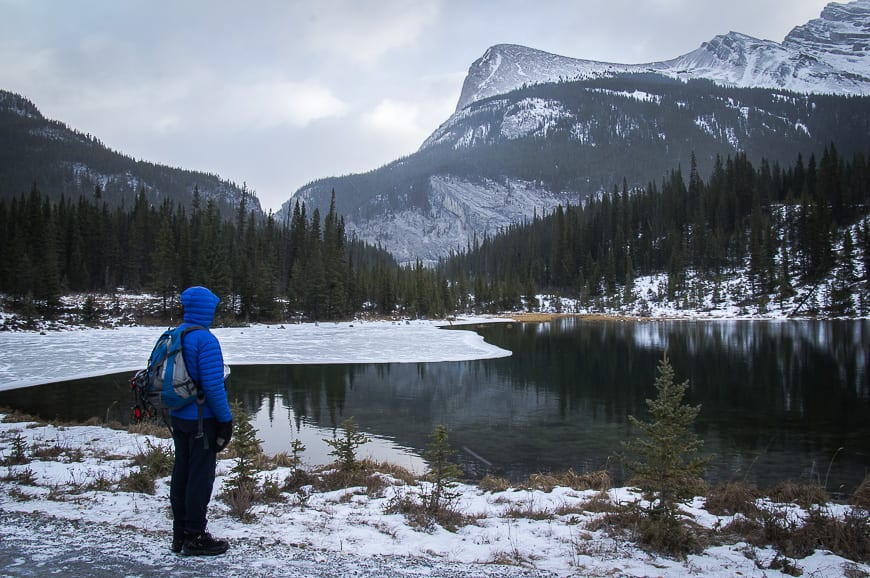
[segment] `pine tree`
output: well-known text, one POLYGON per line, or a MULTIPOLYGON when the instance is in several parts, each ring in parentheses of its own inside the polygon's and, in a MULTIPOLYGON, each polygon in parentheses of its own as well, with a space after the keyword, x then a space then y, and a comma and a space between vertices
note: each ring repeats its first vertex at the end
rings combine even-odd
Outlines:
POLYGON ((853 263, 854 255, 852 236, 849 231, 846 231, 843 242, 843 246, 835 278, 831 287, 829 313, 835 316, 846 316, 854 314, 853 291, 853 284, 855 280, 853 263))
POLYGON ((256 475, 262 454, 261 441, 256 437, 257 431, 251 423, 251 416, 245 411, 240 403, 233 403, 232 410, 234 419, 233 436, 230 447, 231 451, 235 454, 235 462, 225 483, 223 496, 230 506, 230 512, 242 520, 250 517, 249 510, 257 494, 257 480, 256 475))
POLYGON ((423 456, 429 463, 428 479, 433 484, 431 493, 428 497, 426 507, 430 514, 436 514, 454 502, 458 495, 454 490, 457 479, 461 477, 463 473, 459 466, 449 461, 454 452, 449 445, 447 427, 443 424, 438 424, 431 436, 432 442, 423 456))
POLYGON ((329 455, 335 456, 341 470, 346 473, 351 473, 357 471, 360 465, 357 459, 357 449, 371 440, 364 433, 360 432, 358 427, 351 416, 343 421, 342 426, 344 434, 341 438, 334 434, 333 439, 323 439, 327 444, 333 448, 329 455))
POLYGON ((152 286, 162 297, 162 308, 165 316, 167 312, 167 303, 175 289, 177 281, 176 272, 177 257, 175 240, 168 213, 162 213, 161 223, 152 257, 151 269, 152 273, 152 286))
POLYGON ((698 454, 704 442, 691 430, 701 406, 683 405, 683 398, 688 387, 688 381, 678 384, 674 384, 674 372, 666 354, 658 367, 659 375, 655 381, 657 398, 645 400, 653 420, 648 422, 629 416, 630 423, 641 430, 643 437, 624 444, 629 455, 634 457, 626 460, 625 465, 633 475, 633 482, 655 499, 654 508, 673 511, 677 503, 692 496, 710 458, 698 454))

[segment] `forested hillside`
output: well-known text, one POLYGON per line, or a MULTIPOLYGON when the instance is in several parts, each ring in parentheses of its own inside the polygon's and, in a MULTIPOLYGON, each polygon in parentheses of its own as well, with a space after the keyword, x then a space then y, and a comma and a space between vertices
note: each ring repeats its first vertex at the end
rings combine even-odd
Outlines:
POLYGON ((34 184, 44 196, 56 201, 63 197, 74 200, 83 195, 88 196, 99 186, 102 199, 112 207, 123 204, 131 208, 139 192, 144 192, 150 203, 159 204, 166 200, 189 207, 192 201, 194 188, 198 188, 202 201, 211 200, 222 214, 231 215, 244 195, 249 209, 260 210, 259 201, 243 188, 221 179, 216 175, 165 166, 133 158, 110 149, 94 136, 73 130, 63 123, 45 118, 33 103, 21 96, 0 89, 0 198, 8 200, 28 192, 34 184))
POLYGON ((311 215, 299 204, 290 219, 280 224, 270 215, 264 220, 242 200, 234 219, 223 218, 212 200, 204 204, 196 190, 192 211, 167 201, 156 207, 141 191, 132 207, 111 207, 97 194, 74 201, 51 201, 36 188, 8 203, 0 198, 0 242, 3 248, 0 264, 0 289, 15 311, 50 316, 58 312, 60 295, 71 293, 113 293, 120 288, 132 292, 148 291, 163 296, 167 319, 174 299, 185 286, 205 284, 223 298, 222 320, 271 321, 302 317, 313 320, 346 318, 365 310, 389 313, 400 309, 408 314, 445 313, 444 309, 422 311, 415 292, 431 281, 434 272, 421 268, 400 268, 386 252, 345 237, 344 222, 332 208, 323 218, 317 208, 311 215))
POLYGON ((156 207, 141 192, 132 207, 110 207, 98 194, 54 202, 35 188, 8 203, 0 198, 0 290, 14 310, 51 316, 57 312, 62 293, 112 293, 120 287, 162 295, 168 308, 181 289, 192 284, 206 284, 224 298, 223 320, 263 321, 345 319, 362 313, 440 317, 455 312, 492 312, 537 309, 539 293, 573 299, 575 310, 642 314, 656 303, 672 303, 676 308, 695 312, 738 304, 748 314, 764 313, 776 302, 780 311, 802 315, 849 316, 870 314, 870 265, 870 167, 864 154, 843 159, 832 144, 819 159, 799 156, 788 168, 762 161, 756 168, 744 155, 716 159, 712 177, 703 181, 693 162, 686 176, 678 169, 644 188, 622 187, 483 239, 431 269, 419 263, 400 267, 386 251, 346 237, 344 220, 332 204, 325 215, 298 202, 287 220, 262 219, 242 201, 233 219, 222 218, 213 201, 203 203, 197 191, 191 211, 167 201, 156 207), (641 278, 660 278, 654 289, 638 283, 641 278))
POLYGON ((555 213, 509 229, 444 262, 445 277, 468 287, 475 297, 477 305, 509 310, 529 302, 528 297, 541 292, 575 298, 585 310, 634 310, 637 302, 669 301, 686 310, 714 308, 730 301, 756 313, 763 313, 772 301, 793 305, 790 312, 808 315, 845 316, 870 313, 870 290, 867 273, 870 256, 870 167, 864 154, 843 160, 833 145, 825 149, 820 159, 798 156, 793 166, 785 167, 765 161, 754 167, 744 154, 716 159, 710 180, 702 180, 693 159, 688 176, 676 169, 659 183, 651 182, 644 188, 620 188, 576 206, 560 207, 555 213), (634 282, 640 277, 662 275, 664 281, 654 294, 641 294, 634 282))

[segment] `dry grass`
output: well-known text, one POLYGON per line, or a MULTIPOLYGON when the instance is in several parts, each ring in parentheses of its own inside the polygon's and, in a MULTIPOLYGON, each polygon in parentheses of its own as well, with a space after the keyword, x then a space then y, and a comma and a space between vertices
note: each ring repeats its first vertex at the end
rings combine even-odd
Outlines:
POLYGON ((619 506, 612 501, 606 491, 600 491, 600 492, 579 506, 584 512, 595 513, 610 513, 618 511, 619 506))
POLYGON ((591 490, 606 491, 612 487, 610 475, 604 470, 597 471, 583 474, 579 474, 570 469, 566 472, 553 474, 532 474, 526 482, 519 485, 524 488, 550 492, 557 487, 567 487, 578 491, 591 490))
POLYGON ((851 509, 842 519, 834 516, 826 508, 814 507, 810 508, 806 520, 801 522, 789 517, 785 510, 772 507, 759 508, 758 518, 753 519, 742 517, 736 518, 720 531, 722 537, 743 541, 758 547, 772 547, 781 555, 791 558, 803 558, 819 549, 826 549, 849 560, 864 562, 870 561, 870 522, 867 511, 859 508, 851 509))
POLYGON ((750 518, 755 518, 759 512, 755 501, 761 496, 756 488, 742 482, 729 482, 714 487, 707 493, 706 502, 706 508, 709 513, 722 516, 738 514, 742 514, 750 518))
POLYGON ((362 460, 357 469, 346 471, 338 469, 334 465, 318 469, 310 473, 297 469, 292 476, 285 480, 284 487, 291 491, 295 491, 306 485, 311 485, 315 491, 326 492, 355 487, 364 487, 367 494, 374 497, 382 497, 386 488, 397 485, 416 485, 417 481, 413 473, 405 468, 385 462, 377 462, 370 460, 362 460))
POLYGON ((511 486, 510 482, 504 478, 487 475, 478 483, 478 487, 482 490, 488 492, 502 492, 508 490, 511 486))
POLYGON ((228 506, 230 515, 243 522, 252 522, 255 518, 250 510, 257 497, 257 489, 247 484, 243 484, 239 486, 231 488, 225 488, 220 497, 228 506))
POLYGON ((830 498, 825 490, 821 486, 813 484, 798 484, 790 481, 781 483, 774 487, 769 494, 770 499, 776 502, 783 503, 795 503, 805 508, 809 508, 814 505, 823 505, 829 502, 830 498))
POLYGON ((2 422, 7 423, 34 422, 45 424, 46 422, 36 416, 23 412, 19 410, 5 407, 0 407, 0 414, 3 414, 2 422))
POLYGON ((280 452, 268 458, 272 467, 270 469, 282 467, 297 467, 299 459, 294 459, 293 456, 286 452, 280 452))
POLYGON ((538 506, 532 498, 517 503, 513 503, 503 511, 503 516, 508 518, 538 520, 551 520, 555 518, 554 512, 547 508, 538 506))
POLYGON ((851 503, 855 506, 870 510, 870 476, 867 476, 855 491, 852 497, 851 503))
POLYGON ((127 430, 129 433, 141 435, 147 435, 164 439, 167 439, 171 437, 171 433, 167 425, 161 420, 152 419, 154 420, 146 420, 136 423, 132 423, 127 426, 127 430))

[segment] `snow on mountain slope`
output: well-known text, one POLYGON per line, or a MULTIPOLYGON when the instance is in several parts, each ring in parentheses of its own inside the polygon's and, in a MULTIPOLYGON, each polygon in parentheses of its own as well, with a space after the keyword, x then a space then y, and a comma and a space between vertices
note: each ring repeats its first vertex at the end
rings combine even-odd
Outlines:
POLYGON ((559 100, 536 98, 526 98, 512 103, 506 100, 495 100, 485 104, 473 111, 467 110, 458 112, 452 116, 427 139, 421 147, 421 150, 437 144, 442 144, 454 140, 452 147, 457 150, 468 148, 500 138, 511 140, 527 137, 546 138, 556 125, 574 118, 573 114, 566 110, 559 100), (497 132, 492 132, 490 124, 476 124, 468 121, 488 114, 496 114, 500 120, 497 132), (457 131, 463 132, 457 139, 457 131))
POLYGON ((570 58, 523 46, 508 44, 499 44, 491 47, 477 60, 471 66, 465 79, 457 107, 457 112, 472 103, 494 95, 503 94, 527 84, 533 84, 563 80, 582 80, 636 71, 637 66, 614 64, 570 58))
POLYGON ((668 61, 643 64, 616 64, 570 58, 520 46, 504 44, 492 46, 469 69, 457 107, 459 111, 474 102, 531 84, 553 82, 561 80, 580 80, 626 73, 656 72, 679 78, 705 78, 720 83, 744 87, 780 88, 800 92, 845 94, 870 94, 870 0, 858 0, 848 4, 831 3, 823 11, 820 17, 792 30, 781 44, 734 32, 718 36, 691 52, 668 61))

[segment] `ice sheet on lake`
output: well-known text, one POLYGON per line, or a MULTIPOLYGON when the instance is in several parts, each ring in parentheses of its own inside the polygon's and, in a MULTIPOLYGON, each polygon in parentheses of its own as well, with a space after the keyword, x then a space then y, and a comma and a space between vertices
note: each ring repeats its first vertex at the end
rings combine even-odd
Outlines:
MULTIPOLYGON (((382 321, 308 324, 293 324, 273 326, 258 325, 238 328, 217 328, 213 331, 222 344, 225 360, 230 365, 341 363, 390 363, 452 361, 506 357, 510 352, 486 343, 480 335, 470 330, 443 330, 433 321, 390 322, 382 321)), ((143 367, 162 328, 133 327, 117 329, 98 329, 40 334, 35 332, 0 333, 0 390, 134 370, 143 367)))

